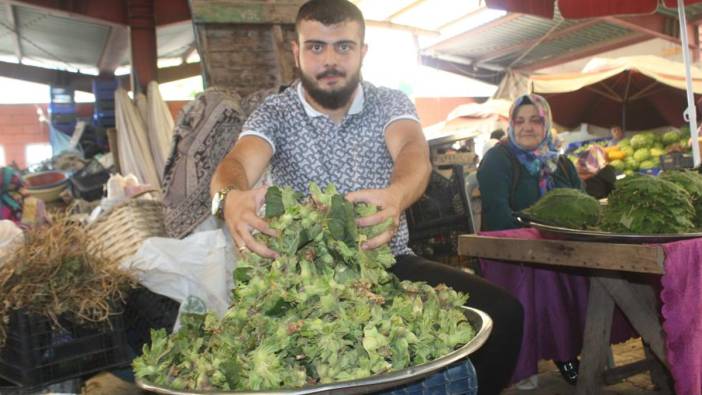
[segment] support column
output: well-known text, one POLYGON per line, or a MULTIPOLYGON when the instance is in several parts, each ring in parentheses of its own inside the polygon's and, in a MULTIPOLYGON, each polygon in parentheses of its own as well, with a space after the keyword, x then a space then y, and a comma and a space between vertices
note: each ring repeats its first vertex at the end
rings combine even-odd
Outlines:
POLYGON ((134 92, 145 92, 147 84, 151 81, 157 80, 157 48, 153 0, 126 0, 127 14, 130 31, 130 39, 132 74, 132 85, 134 92))

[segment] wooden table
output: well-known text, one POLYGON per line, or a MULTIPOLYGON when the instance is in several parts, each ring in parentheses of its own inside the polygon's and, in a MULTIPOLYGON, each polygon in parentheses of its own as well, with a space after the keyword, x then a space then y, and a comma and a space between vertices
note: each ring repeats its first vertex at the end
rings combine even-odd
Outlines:
POLYGON ((653 382, 665 393, 674 393, 666 371, 667 363, 663 333, 660 321, 655 292, 650 285, 629 281, 632 273, 664 274, 664 251, 661 246, 533 239, 523 239, 469 235, 460 235, 458 241, 459 255, 471 256, 520 263, 574 267, 590 269, 590 287, 583 344, 576 394, 600 394, 602 385, 618 382, 623 378, 645 370, 650 370, 653 382), (609 352, 609 343, 614 305, 619 307, 643 339, 647 358, 630 364, 605 370, 609 352))

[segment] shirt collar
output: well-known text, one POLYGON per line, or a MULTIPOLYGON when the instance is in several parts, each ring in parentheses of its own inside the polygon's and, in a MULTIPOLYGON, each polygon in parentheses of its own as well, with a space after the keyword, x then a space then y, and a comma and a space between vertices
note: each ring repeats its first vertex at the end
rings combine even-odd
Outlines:
MULTIPOLYGON (((348 111, 348 115, 352 115, 360 113, 362 111, 365 99, 364 96, 364 92, 361 82, 356 89, 353 101, 348 111)), ((326 114, 321 113, 313 108, 307 101, 304 95, 304 89, 301 82, 297 84, 297 94, 301 102, 306 113, 309 117, 313 117, 326 116, 326 114)))

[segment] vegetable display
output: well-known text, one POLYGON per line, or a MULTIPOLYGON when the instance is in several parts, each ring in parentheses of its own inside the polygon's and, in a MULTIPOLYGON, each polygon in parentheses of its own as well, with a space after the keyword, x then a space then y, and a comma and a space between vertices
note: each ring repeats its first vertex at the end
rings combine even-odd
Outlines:
POLYGON ((235 285, 230 308, 221 319, 213 314, 181 314, 181 329, 168 337, 164 331, 152 331, 152 343, 133 364, 136 376, 153 384, 176 389, 203 390, 257 390, 294 387, 356 379, 421 364, 443 356, 469 341, 475 334, 460 308, 468 297, 443 285, 434 287, 418 282, 401 281, 386 270, 394 264, 394 257, 387 245, 371 250, 362 250, 360 244, 387 229, 391 222, 363 228, 356 225, 356 219, 376 212, 376 206, 349 203, 330 185, 323 191, 313 183, 310 187, 311 197, 304 200, 290 189, 269 188, 266 198, 266 213, 270 226, 278 231, 277 238, 258 233, 255 237, 280 254, 275 260, 262 258, 252 253, 246 254, 238 262, 234 273, 235 285))
POLYGON ((628 176, 616 182, 614 189, 608 198, 608 204, 600 210, 596 200, 575 189, 558 188, 550 191, 524 212, 538 222, 573 229, 601 230, 614 233, 635 234, 673 234, 697 231, 702 227, 702 175, 693 171, 674 170, 663 172, 660 176, 638 175, 628 176))
POLYGON ((547 193, 533 205, 523 211, 533 217, 538 218, 541 222, 552 225, 576 229, 586 229, 597 225, 600 215, 600 204, 596 199, 579 190, 571 188, 555 188, 547 193))

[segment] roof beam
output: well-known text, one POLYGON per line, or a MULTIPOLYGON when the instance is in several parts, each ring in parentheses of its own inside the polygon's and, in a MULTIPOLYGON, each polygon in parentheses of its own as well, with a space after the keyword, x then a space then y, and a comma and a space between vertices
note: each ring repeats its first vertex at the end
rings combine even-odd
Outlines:
POLYGON ((302 0, 280 0, 273 3, 265 3, 260 1, 248 0, 191 0, 191 7, 192 19, 194 23, 241 23, 264 24, 294 24, 299 7, 306 1, 302 0))
POLYGON ((171 67, 161 68, 157 70, 157 79, 160 84, 174 81, 182 79, 196 76, 201 75, 202 72, 201 63, 184 63, 180 65, 171 67))
POLYGON ((47 12, 51 15, 69 18, 76 18, 95 23, 106 23, 111 24, 126 25, 126 8, 123 0, 103 0, 99 1, 89 0, 73 0, 69 1, 63 0, 5 0, 16 6, 28 7, 41 10, 43 12, 47 12))
POLYGON ((403 14, 415 8, 425 1, 426 0, 414 0, 407 5, 403 7, 386 18, 387 20, 391 20, 402 15, 403 14))
MULTIPOLYGON (((51 0, 5 0, 15 5, 37 8, 44 11, 51 10, 53 15, 82 19, 87 21, 120 25, 127 25, 127 11, 124 0, 51 0)), ((190 9, 187 0, 153 0, 155 11, 155 22, 158 26, 190 20, 190 9)))
POLYGON ((66 81, 68 85, 76 90, 92 93, 92 82, 95 76, 58 70, 44 68, 6 62, 0 62, 0 75, 4 77, 50 85, 58 81, 66 81))
POLYGON ((452 37, 434 44, 424 50, 431 50, 439 48, 445 45, 451 46, 452 45, 458 45, 465 42, 470 39, 480 40, 479 35, 484 32, 489 31, 512 21, 522 16, 522 14, 515 13, 511 13, 506 15, 485 24, 479 26, 464 33, 452 37))
MULTIPOLYGON (((487 55, 477 59, 475 62, 479 64, 489 62, 490 60, 497 59, 510 54, 523 51, 539 43, 543 37, 539 37, 537 38, 521 42, 491 52, 487 55)), ((583 22, 578 23, 554 32, 548 36, 542 43, 553 41, 559 38, 579 31, 590 27, 602 21, 595 19, 590 19, 583 22)))
POLYGON ((15 47, 15 54, 20 64, 22 59, 23 53, 20 38, 19 27, 16 22, 16 16, 15 12, 14 7, 11 3, 6 3, 6 9, 8 25, 12 31, 13 39, 15 47))
POLYGON ((440 35, 440 32, 435 30, 430 30, 424 29, 417 27, 399 24, 393 23, 388 21, 384 21, 366 20, 365 22, 366 26, 384 28, 396 30, 407 31, 419 36, 433 36, 435 37, 440 35))
POLYGON ((550 67, 569 62, 575 60, 603 53, 609 51, 628 46, 652 39, 649 35, 642 33, 636 33, 614 40, 601 42, 597 44, 578 50, 567 52, 562 55, 523 65, 518 65, 513 69, 528 73, 530 73, 539 69, 550 67))
POLYGON ((99 58, 97 66, 100 72, 105 73, 112 74, 125 58, 129 49, 129 33, 127 27, 117 26, 111 26, 110 30, 101 54, 99 58))
POLYGON ((492 84, 498 84, 504 76, 504 72, 498 71, 475 70, 472 66, 467 64, 469 61, 456 62, 449 60, 436 57, 429 55, 421 55, 420 58, 421 64, 441 70, 475 79, 492 84))
MULTIPOLYGON (((650 14, 652 15, 629 16, 613 16, 602 18, 607 22, 633 31, 646 34, 653 38, 659 38, 676 44, 681 46, 681 41, 679 37, 679 26, 677 20, 660 14, 650 14)), ((694 49, 694 43, 689 47, 694 49)))

